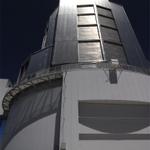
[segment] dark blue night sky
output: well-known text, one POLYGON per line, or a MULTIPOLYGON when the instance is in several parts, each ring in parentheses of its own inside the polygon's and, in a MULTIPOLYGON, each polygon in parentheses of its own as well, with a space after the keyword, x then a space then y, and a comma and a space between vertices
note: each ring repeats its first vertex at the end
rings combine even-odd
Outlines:
MULTIPOLYGON (((12 0, 14 1, 7 0, 3 0, 2 9, 2 41, 1 62, 2 65, 0 69, 1 74, 0 77, 3 78, 9 78, 13 81, 15 81, 20 67, 21 63, 30 53, 40 49, 43 35, 44 35, 44 30, 50 14, 53 10, 58 4, 58 0, 12 0)), ((142 47, 145 55, 148 59, 148 54, 149 48, 148 43, 149 37, 148 33, 149 29, 149 16, 148 12, 149 4, 149 0, 140 1, 134 0, 114 0, 117 1, 121 1, 125 9, 133 27, 135 32, 142 47)))

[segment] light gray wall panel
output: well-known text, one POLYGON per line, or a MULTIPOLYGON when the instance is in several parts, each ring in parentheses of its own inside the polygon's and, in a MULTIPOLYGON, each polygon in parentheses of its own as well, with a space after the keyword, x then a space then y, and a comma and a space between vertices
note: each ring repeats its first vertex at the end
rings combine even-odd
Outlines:
POLYGON ((60 0, 59 5, 59 14, 63 14, 61 15, 66 14, 76 14, 76 0, 60 0))
POLYGON ((121 141, 120 139, 119 141, 115 140, 110 141, 106 140, 94 140, 90 141, 84 140, 85 141, 80 141, 79 143, 80 149, 78 150, 96 150, 100 148, 102 149, 100 150, 148 150, 150 146, 150 142, 148 140, 146 141, 133 140, 132 142, 129 140, 121 141), (97 149, 93 149, 94 146, 97 149))
MULTIPOLYGON (((148 75, 127 71, 120 72, 120 70, 117 71, 118 76, 119 80, 118 79, 118 84, 110 84, 108 78, 108 70, 102 69, 89 69, 85 70, 81 69, 82 70, 75 70, 67 73, 65 77, 65 81, 66 85, 64 99, 65 102, 63 108, 62 106, 63 111, 62 116, 66 121, 62 120, 62 133, 60 137, 62 142, 66 141, 66 148, 70 150, 99 150, 100 148, 103 150, 120 150, 128 148, 128 150, 148 150, 150 143, 148 139, 150 136, 150 126, 137 131, 134 133, 132 133, 136 135, 125 135, 123 139, 117 140, 122 137, 118 134, 115 138, 119 138, 114 140, 106 139, 110 135, 104 135, 105 133, 89 127, 89 126, 82 125, 82 129, 79 122, 79 111, 78 106, 79 100, 83 102, 89 102, 100 103, 104 104, 104 103, 108 104, 113 103, 118 104, 118 103, 130 105, 130 103, 136 104, 138 103, 142 106, 141 102, 150 102, 150 95, 149 90, 150 82, 150 78, 148 75), (79 136, 80 132, 84 134, 97 134, 96 138, 99 138, 98 140, 84 140, 80 141, 79 136), (105 140, 100 140, 100 137, 97 136, 102 133, 105 138, 105 140), (122 144, 124 147, 121 149, 122 144), (84 144, 79 145, 83 142, 84 144)), ((130 115, 134 115, 140 112, 136 109, 132 110, 132 107, 130 115)), ((113 115, 114 111, 109 107, 110 111, 110 115, 113 115)), ((93 112, 91 111, 96 111, 96 108, 89 112, 89 108, 87 108, 87 113, 93 112)), ((106 125, 114 124, 116 122, 112 121, 106 125)), ((118 107, 118 111, 122 111, 123 108, 118 107)), ((120 117, 123 112, 121 113, 115 113, 120 117)), ((104 114, 101 119, 106 119, 104 114)), ((146 116, 147 114, 146 109, 144 109, 146 116)), ((102 111, 99 107, 97 110, 102 111)), ((125 125, 123 122, 121 125, 125 125)), ((147 123, 149 123, 148 120, 147 118, 147 123)), ((103 124, 105 129, 105 124, 103 124)), ((142 113, 139 114, 142 116, 142 113)), ((99 125, 96 126, 99 128, 99 125)), ((108 115, 107 110, 106 113, 108 115)), ((126 125, 128 126, 128 122, 126 125)), ((123 114, 127 115, 126 113, 123 114)))
MULTIPOLYGON (((108 72, 106 68, 106 73, 104 69, 96 70, 92 69, 94 70, 87 71, 89 70, 83 70, 78 72, 76 71, 67 74, 68 76, 67 80, 71 85, 71 86, 75 85, 79 93, 76 93, 78 97, 76 98, 79 100, 115 100, 119 100, 143 102, 150 102, 150 91, 149 93, 150 85, 150 76, 141 74, 139 73, 127 71, 124 70, 121 74, 118 80, 118 83, 114 85, 109 83, 108 76, 108 72)), ((117 71, 118 77, 120 73, 120 70, 117 71)), ((69 85, 69 89, 67 90, 71 90, 69 85)))
POLYGON ((33 123, 27 127, 25 128, 14 137, 10 142, 5 149, 6 150, 53 150, 54 148, 54 142, 55 130, 55 126, 56 114, 51 114, 53 115, 48 116, 33 123))

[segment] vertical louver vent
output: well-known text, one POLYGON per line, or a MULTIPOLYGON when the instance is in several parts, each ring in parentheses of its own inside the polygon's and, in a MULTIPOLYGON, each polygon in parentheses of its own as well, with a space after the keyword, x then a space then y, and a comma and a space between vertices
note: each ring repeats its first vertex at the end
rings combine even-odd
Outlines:
POLYGON ((96 16, 95 12, 94 5, 78 5, 77 7, 78 17, 77 15, 78 21, 78 46, 79 52, 78 61, 81 62, 98 62, 103 59, 102 58, 101 50, 100 39, 99 35, 97 22, 96 20, 96 16))
POLYGON ((120 37, 119 32, 117 28, 116 21, 115 23, 115 18, 113 16, 111 9, 106 8, 98 6, 97 5, 98 18, 99 22, 100 30, 102 37, 103 42, 102 42, 104 47, 105 55, 106 60, 117 59, 118 59, 120 63, 126 63, 126 59, 123 46, 120 37))

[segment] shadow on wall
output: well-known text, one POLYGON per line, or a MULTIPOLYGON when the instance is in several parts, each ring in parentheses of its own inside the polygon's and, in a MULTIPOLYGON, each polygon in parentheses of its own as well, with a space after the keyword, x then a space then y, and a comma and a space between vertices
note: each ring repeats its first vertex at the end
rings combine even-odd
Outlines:
POLYGON ((126 134, 134 132, 145 128, 149 126, 150 126, 150 104, 104 104, 103 102, 103 104, 84 102, 79 102, 79 122, 84 125, 90 128, 107 133, 116 134, 126 134))
POLYGON ((22 130, 29 125, 34 122, 49 115, 51 115, 55 113, 57 114, 59 110, 58 111, 59 104, 60 106, 61 95, 62 79, 57 79, 59 80, 53 80, 46 83, 42 83, 38 86, 33 86, 35 87, 30 88, 23 92, 15 98, 12 106, 11 107, 9 115, 7 121, 5 132, 4 134, 3 147, 4 148, 9 142, 18 132, 22 130))

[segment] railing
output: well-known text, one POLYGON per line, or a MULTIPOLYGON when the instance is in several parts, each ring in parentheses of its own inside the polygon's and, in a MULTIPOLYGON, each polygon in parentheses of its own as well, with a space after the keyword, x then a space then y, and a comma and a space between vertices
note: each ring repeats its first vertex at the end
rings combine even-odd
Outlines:
MULTIPOLYGON (((17 94, 33 85, 39 84, 40 83, 45 82, 52 79, 62 78, 63 71, 64 72, 75 70, 94 69, 100 69, 107 70, 114 69, 123 71, 124 70, 143 74, 150 75, 150 68, 142 68, 125 64, 120 64, 114 61, 102 61, 98 62, 86 62, 82 63, 80 62, 72 64, 61 64, 56 66, 50 66, 46 68, 44 68, 38 71, 36 71, 32 73, 23 72, 23 75, 21 72, 16 83, 8 93, 4 96, 3 103, 3 108, 5 112, 9 111, 9 106, 12 100, 17 94)), ((34 53, 29 57, 27 61, 29 61, 31 56, 33 55, 41 52, 42 51, 52 47, 54 46, 50 46, 46 48, 45 48, 34 53)), ((25 63, 21 66, 24 67, 25 63)))
POLYGON ((140 73, 150 75, 150 70, 136 67, 134 66, 118 64, 113 64, 112 62, 108 62, 104 61, 106 62, 92 63, 85 63, 69 64, 65 64, 57 66, 42 70, 33 74, 28 74, 19 80, 5 96, 3 100, 3 108, 7 116, 7 112, 9 111, 10 105, 12 103, 12 99, 19 93, 24 90, 32 86, 34 86, 40 83, 55 79, 62 78, 63 71, 64 72, 71 71, 71 70, 96 69, 111 70, 109 69, 124 70, 140 73))
MULTIPOLYGON (((30 70, 29 72, 27 71, 29 66, 27 65, 29 64, 31 59, 33 55, 39 54, 45 50, 47 50, 54 47, 54 45, 51 45, 47 47, 39 50, 31 54, 21 66, 21 70, 16 84, 18 85, 19 84, 25 80, 26 81, 35 77, 40 74, 60 72, 68 71, 69 70, 80 69, 97 68, 107 69, 114 68, 122 70, 126 70, 136 72, 145 74, 150 75, 150 68, 142 68, 134 66, 133 66, 126 64, 115 64, 111 62, 113 61, 108 61, 90 62, 85 62, 83 63, 79 62, 71 64, 71 63, 66 64, 62 64, 55 66, 57 65, 52 65, 49 61, 51 60, 46 60, 49 62, 49 66, 46 66, 46 67, 39 70, 35 71, 30 70)), ((37 60, 37 64, 38 62, 39 61, 44 61, 42 60, 37 60)))
POLYGON ((50 73, 56 73, 69 71, 79 69, 97 69, 95 68, 102 69, 113 69, 122 70, 126 70, 139 73, 150 75, 150 69, 144 68, 140 68, 138 67, 125 64, 114 64, 110 61, 100 61, 102 62, 95 63, 89 62, 91 63, 84 63, 68 64, 63 64, 56 66, 51 67, 47 69, 44 69, 40 71, 29 74, 27 74, 22 77, 21 76, 17 83, 18 84, 19 84, 23 82, 31 79, 38 76, 47 73, 45 74, 50 73))

